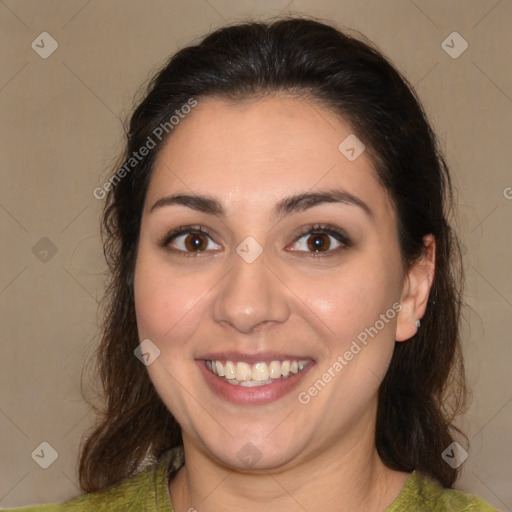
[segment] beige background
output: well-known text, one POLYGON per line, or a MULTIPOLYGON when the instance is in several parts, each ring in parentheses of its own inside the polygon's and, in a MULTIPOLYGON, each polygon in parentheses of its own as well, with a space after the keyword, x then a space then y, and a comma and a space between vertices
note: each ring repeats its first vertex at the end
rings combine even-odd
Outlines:
POLYGON ((161 65, 174 51, 219 25, 249 17, 261 18, 288 13, 307 13, 361 31, 387 54, 416 87, 445 148, 458 187, 459 228, 464 240, 467 271, 465 349, 474 398, 464 422, 472 445, 457 487, 483 496, 500 510, 512 510, 511 428, 512 424, 511 348, 512 310, 512 241, 512 186, 510 134, 512 130, 512 2, 508 0, 395 0, 391 1, 327 0, 304 1, 154 0, 147 2, 112 0, 0 0, 0 78, 1 148, 0 222, 2 237, 0 288, 2 356, 0 360, 0 507, 62 501, 77 494, 76 460, 80 438, 93 419, 80 395, 80 373, 84 359, 94 347, 98 338, 97 299, 102 295, 104 267, 99 239, 99 213, 102 203, 93 196, 122 147, 122 123, 132 107, 134 96, 154 68, 161 65), (440 45, 455 30, 470 44, 467 50, 455 60, 440 45), (44 441, 57 451, 58 457, 48 469, 41 468, 30 455, 44 441), (58 41, 58 49, 45 60, 30 45, 44 31, 58 41), (53 256, 49 242, 41 238, 49 238, 57 250, 53 256))

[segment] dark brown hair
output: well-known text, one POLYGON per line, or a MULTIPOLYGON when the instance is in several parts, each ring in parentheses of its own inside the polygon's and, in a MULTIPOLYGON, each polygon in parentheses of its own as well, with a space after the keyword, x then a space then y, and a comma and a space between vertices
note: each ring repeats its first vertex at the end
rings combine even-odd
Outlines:
POLYGON ((445 463, 440 454, 453 440, 453 419, 465 401, 465 381, 459 342, 462 271, 459 244, 449 222, 453 193, 448 170, 431 127, 411 85, 372 44, 342 32, 326 23, 304 18, 288 18, 266 23, 246 23, 217 29, 198 44, 181 49, 151 81, 147 94, 131 116, 123 162, 126 172, 114 174, 103 215, 104 250, 112 277, 105 296, 106 311, 102 342, 96 353, 105 404, 97 423, 83 443, 79 471, 80 483, 84 493, 104 488, 136 472, 146 462, 181 444, 181 428, 158 396, 144 367, 133 353, 139 342, 134 308, 133 279, 143 205, 156 156, 172 131, 168 120, 185 105, 207 96, 238 100, 278 93, 293 93, 319 102, 348 122, 373 159, 378 179, 389 193, 397 213, 399 240, 405 269, 424 254, 423 236, 430 233, 437 239, 435 276, 425 315, 414 338, 396 345, 390 366, 380 388, 376 428, 376 447, 386 466, 403 471, 420 470, 448 487, 454 483, 458 471, 445 463), (135 165, 126 166, 130 158, 151 139, 155 146, 135 165), (154 131, 167 122, 169 134, 159 140, 154 131))

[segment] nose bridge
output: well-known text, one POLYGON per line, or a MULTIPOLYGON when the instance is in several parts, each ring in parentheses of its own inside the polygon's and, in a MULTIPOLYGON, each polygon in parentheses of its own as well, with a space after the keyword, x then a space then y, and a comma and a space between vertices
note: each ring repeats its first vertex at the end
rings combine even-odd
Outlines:
POLYGON ((245 247, 243 242, 238 248, 237 253, 233 255, 231 270, 221 284, 220 290, 216 297, 213 310, 215 321, 223 324, 227 323, 240 332, 249 333, 259 325, 268 322, 284 322, 289 316, 288 300, 282 283, 278 280, 268 265, 267 259, 262 253, 254 259, 245 256, 253 251, 250 245, 245 247))

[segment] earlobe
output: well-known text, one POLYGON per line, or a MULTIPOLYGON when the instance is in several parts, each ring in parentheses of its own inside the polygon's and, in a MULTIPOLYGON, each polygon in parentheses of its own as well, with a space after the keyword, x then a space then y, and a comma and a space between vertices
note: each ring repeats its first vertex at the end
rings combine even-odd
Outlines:
POLYGON ((400 301, 402 308, 397 317, 396 337, 396 341, 404 341, 410 339, 417 331, 419 327, 418 321, 422 318, 425 312, 435 273, 435 260, 436 246, 435 237, 431 234, 423 236, 423 241, 425 248, 424 255, 410 267, 405 278, 400 301))

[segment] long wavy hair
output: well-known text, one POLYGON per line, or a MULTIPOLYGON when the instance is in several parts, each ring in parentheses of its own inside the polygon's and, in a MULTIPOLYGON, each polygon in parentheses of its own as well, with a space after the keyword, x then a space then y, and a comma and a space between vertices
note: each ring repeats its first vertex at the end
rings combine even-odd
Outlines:
POLYGON ((105 293, 103 337, 93 359, 99 370, 103 406, 98 410, 98 420, 82 440, 79 468, 79 482, 84 493, 100 490, 136 473, 150 461, 158 459, 165 451, 182 444, 181 428, 156 393, 145 367, 133 354, 139 343, 134 304, 133 280, 143 204, 156 157, 174 128, 168 120, 186 110, 184 106, 207 96, 236 100, 284 92, 319 102, 350 124, 356 136, 364 142, 374 165, 379 180, 389 193, 397 213, 399 240, 404 268, 408 268, 424 254, 423 236, 432 232, 436 240, 435 276, 421 327, 411 340, 396 344, 389 369, 379 389, 375 444, 382 460, 389 468, 409 472, 416 469, 438 480, 444 487, 451 487, 458 473, 441 458, 442 452, 460 433, 452 421, 466 403, 466 390, 459 336, 463 274, 459 244, 451 225, 453 190, 448 170, 438 142, 412 86, 371 43, 313 18, 293 17, 264 22, 250 22, 224 27, 206 36, 200 43, 179 50, 150 82, 146 94, 131 116, 126 132, 126 148, 110 180, 102 221, 104 250, 110 271, 110 282, 105 293), (151 140, 152 147, 143 157, 139 151, 151 140))

